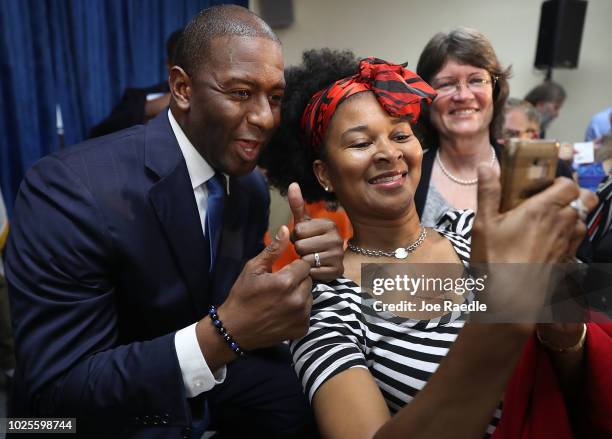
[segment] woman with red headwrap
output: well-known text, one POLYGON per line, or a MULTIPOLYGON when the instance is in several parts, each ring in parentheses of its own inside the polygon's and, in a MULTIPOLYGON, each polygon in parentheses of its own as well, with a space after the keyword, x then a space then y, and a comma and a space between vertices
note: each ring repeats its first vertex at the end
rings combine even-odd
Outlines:
MULTIPOLYGON (((370 57, 357 63, 350 52, 306 51, 303 65, 286 70, 287 87, 283 105, 283 122, 267 150, 266 165, 270 182, 284 191, 296 180, 307 202, 325 200, 342 204, 355 230, 344 258, 345 276, 327 284, 315 284, 309 333, 291 344, 296 371, 313 406, 323 436, 338 438, 401 437, 482 437, 494 432, 501 416, 500 399, 521 351, 534 332, 534 324, 468 325, 460 312, 418 312, 399 319, 364 306, 373 298, 361 289, 361 263, 407 262, 411 264, 438 262, 463 269, 469 260, 483 262, 557 262, 574 252, 586 229, 576 226, 577 215, 568 204, 579 195, 577 186, 569 181, 560 181, 510 212, 499 214, 499 182, 488 166, 481 167, 477 218, 471 211, 450 211, 436 229, 423 228, 416 212, 414 194, 420 179, 422 148, 412 128, 418 123, 422 103, 430 102, 436 93, 414 73, 401 66, 370 57), (472 252, 468 237, 474 221, 472 252)), ((584 334, 578 339, 558 337, 544 341, 580 358, 584 348, 584 334)), ((500 293, 509 287, 496 285, 500 293)))

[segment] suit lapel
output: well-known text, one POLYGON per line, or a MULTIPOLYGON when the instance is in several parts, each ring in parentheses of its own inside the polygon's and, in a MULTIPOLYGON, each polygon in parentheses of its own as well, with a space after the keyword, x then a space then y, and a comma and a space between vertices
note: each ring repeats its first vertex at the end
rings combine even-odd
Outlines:
POLYGON ((170 126, 166 113, 164 112, 150 122, 146 130, 145 151, 145 162, 148 169, 154 172, 159 179, 149 191, 149 197, 192 299, 197 319, 202 316, 210 299, 207 293, 209 280, 208 275, 209 254, 203 234, 201 223, 186 165, 175 137, 170 126))

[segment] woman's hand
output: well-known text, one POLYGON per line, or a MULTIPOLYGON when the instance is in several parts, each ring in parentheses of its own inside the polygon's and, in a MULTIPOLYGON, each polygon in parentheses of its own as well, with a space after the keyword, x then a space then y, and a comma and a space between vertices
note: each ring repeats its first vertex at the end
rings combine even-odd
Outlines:
POLYGON ((586 228, 577 211, 569 204, 581 195, 585 209, 592 209, 593 201, 589 194, 580 192, 576 184, 567 178, 557 178, 553 185, 530 198, 512 210, 503 213, 499 211, 501 191, 500 183, 488 167, 479 167, 478 208, 472 232, 472 248, 471 259, 472 267, 477 271, 481 266, 487 277, 487 289, 477 298, 488 304, 488 311, 500 314, 495 321, 518 322, 536 322, 552 288, 559 275, 559 270, 553 270, 554 263, 562 262, 574 255, 586 232, 586 228))
POLYGON ((291 238, 297 254, 312 267, 310 273, 313 280, 324 282, 331 281, 341 276, 344 271, 343 260, 344 256, 343 241, 334 222, 330 220, 321 218, 310 218, 306 212, 305 203, 299 185, 294 182, 289 186, 287 196, 294 220, 294 229, 291 238))
MULTIPOLYGON (((552 186, 533 196, 514 209, 504 213, 499 212, 501 192, 500 182, 487 166, 479 166, 478 209, 472 233, 472 262, 496 263, 500 262, 517 263, 557 262, 565 260, 568 255, 576 250, 586 231, 578 222, 578 213, 569 204, 580 195, 578 186, 567 178, 557 178, 552 186)), ((590 200, 585 197, 585 207, 592 206, 590 200)))

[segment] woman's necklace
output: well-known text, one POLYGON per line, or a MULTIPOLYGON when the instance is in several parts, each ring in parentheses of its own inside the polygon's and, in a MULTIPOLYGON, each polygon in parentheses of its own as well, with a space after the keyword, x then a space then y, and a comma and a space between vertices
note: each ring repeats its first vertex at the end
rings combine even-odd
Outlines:
MULTIPOLYGON (((474 185, 478 183, 478 178, 468 179, 464 179, 454 176, 444 165, 440 157, 439 147, 436 152, 436 161, 444 174, 447 177, 454 182, 461 185, 474 185)), ((489 164, 490 168, 494 166, 496 158, 496 154, 494 149, 495 148, 491 147, 491 158, 489 164)))
POLYGON ((348 248, 353 252, 367 256, 376 257, 384 256, 387 257, 393 257, 399 259, 405 259, 408 255, 416 250, 424 240, 427 234, 426 230, 422 225, 417 239, 407 247, 400 247, 393 251, 373 250, 356 246, 350 239, 348 242, 348 248))

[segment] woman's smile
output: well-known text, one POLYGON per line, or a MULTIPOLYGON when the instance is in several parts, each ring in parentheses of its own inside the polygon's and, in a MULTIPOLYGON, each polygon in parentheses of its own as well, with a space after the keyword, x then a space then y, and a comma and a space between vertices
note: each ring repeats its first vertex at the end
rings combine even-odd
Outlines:
POLYGON ((391 172, 387 172, 380 174, 375 177, 368 180, 368 183, 378 188, 383 189, 394 189, 400 187, 405 183, 406 179, 407 172, 397 171, 393 171, 391 172))

